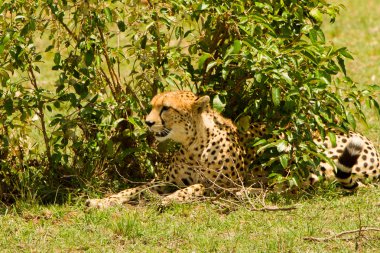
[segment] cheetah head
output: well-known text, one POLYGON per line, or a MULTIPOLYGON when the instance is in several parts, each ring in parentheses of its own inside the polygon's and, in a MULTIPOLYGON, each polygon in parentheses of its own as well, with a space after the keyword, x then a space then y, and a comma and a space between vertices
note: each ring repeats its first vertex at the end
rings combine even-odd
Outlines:
POLYGON ((202 112, 210 109, 209 103, 210 99, 208 96, 198 97, 191 92, 187 91, 176 91, 172 92, 167 92, 156 95, 151 101, 152 109, 150 113, 147 116, 145 121, 151 131, 154 132, 155 136, 158 141, 162 141, 170 139, 183 144, 187 142, 187 140, 195 135, 195 124, 200 118, 202 112))

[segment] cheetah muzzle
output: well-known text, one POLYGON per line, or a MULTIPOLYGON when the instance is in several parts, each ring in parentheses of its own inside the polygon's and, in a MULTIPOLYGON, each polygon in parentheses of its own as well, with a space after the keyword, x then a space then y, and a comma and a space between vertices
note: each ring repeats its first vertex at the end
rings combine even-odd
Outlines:
POLYGON ((168 136, 170 134, 171 130, 172 129, 165 128, 165 129, 159 132, 155 132, 155 137, 163 138, 168 136))

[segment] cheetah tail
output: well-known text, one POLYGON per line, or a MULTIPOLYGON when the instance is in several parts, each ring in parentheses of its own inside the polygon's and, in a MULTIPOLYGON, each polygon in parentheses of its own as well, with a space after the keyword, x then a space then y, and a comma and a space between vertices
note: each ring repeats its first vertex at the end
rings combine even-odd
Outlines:
POLYGON ((352 137, 344 149, 338 160, 336 164, 337 168, 336 175, 337 180, 340 182, 345 189, 355 189, 358 185, 357 181, 352 180, 352 170, 354 166, 357 162, 364 147, 364 143, 362 139, 356 136, 352 136, 352 137))

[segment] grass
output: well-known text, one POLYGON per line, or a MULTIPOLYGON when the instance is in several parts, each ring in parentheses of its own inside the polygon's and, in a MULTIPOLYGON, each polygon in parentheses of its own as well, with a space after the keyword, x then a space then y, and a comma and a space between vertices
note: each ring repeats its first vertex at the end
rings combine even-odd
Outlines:
MULTIPOLYGON (((85 213, 82 206, 69 205, 63 206, 53 206, 17 205, 11 209, 3 209, 0 224, 0 248, 12 252, 22 252, 26 251, 37 252, 145 252, 332 252, 352 252, 357 248, 365 252, 375 252, 380 246, 380 234, 370 232, 359 238, 354 235, 348 235, 352 240, 334 240, 327 242, 312 242, 304 240, 305 237, 326 237, 339 232, 369 226, 373 227, 380 224, 378 216, 379 207, 372 202, 380 195, 379 189, 360 190, 355 195, 325 194, 317 195, 307 199, 295 201, 296 209, 292 211, 262 212, 249 211, 242 208, 227 214, 217 206, 207 203, 176 205, 163 212, 158 212, 155 206, 143 207, 114 208, 107 210, 91 210, 85 213)), ((289 199, 279 198, 279 203, 289 202, 289 199)))
MULTIPOLYGON (((250 211, 242 207, 232 211, 210 203, 199 203, 173 206, 163 212, 159 212, 154 204, 147 207, 119 207, 106 210, 86 210, 81 198, 69 204, 43 206, 25 203, 18 203, 10 207, 0 207, 0 251, 5 252, 355 252, 377 252, 380 248, 380 233, 374 231, 346 235, 350 240, 332 240, 324 242, 315 242, 304 240, 305 237, 327 237, 345 231, 354 230, 363 227, 380 227, 380 219, 378 214, 380 210, 380 188, 372 187, 349 195, 333 189, 311 194, 304 194, 291 198, 276 196, 267 199, 267 204, 281 206, 295 205, 297 209, 289 211, 265 212, 250 211)), ((358 0, 342 1, 347 7, 338 18, 335 24, 326 24, 324 28, 327 39, 337 46, 348 46, 356 60, 347 62, 347 70, 350 76, 359 83, 379 83, 380 77, 380 36, 380 7, 377 0, 362 1, 358 0)), ((359 129, 380 147, 380 118, 373 113, 368 112, 368 127, 362 125, 359 129)), ((40 76, 41 80, 45 78, 45 82, 49 83, 49 77, 40 76)))

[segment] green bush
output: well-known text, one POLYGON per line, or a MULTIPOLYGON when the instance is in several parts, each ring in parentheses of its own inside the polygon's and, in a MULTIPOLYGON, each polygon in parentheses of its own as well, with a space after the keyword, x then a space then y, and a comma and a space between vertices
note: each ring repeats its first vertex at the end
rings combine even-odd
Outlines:
POLYGON ((19 197, 40 199, 44 201, 62 201, 72 194, 102 187, 115 189, 125 185, 120 176, 141 180, 153 176, 162 160, 155 151, 152 137, 142 123, 152 96, 163 90, 176 89, 190 89, 196 93, 211 95, 214 107, 233 120, 246 119, 265 122, 275 135, 284 134, 285 138, 280 141, 260 139, 251 141, 264 153, 258 162, 271 167, 273 180, 289 180, 297 185, 307 174, 307 168, 316 166, 323 157, 312 142, 312 132, 316 130, 333 138, 334 134, 324 130, 330 127, 345 130, 355 128, 355 116, 365 119, 360 107, 363 101, 380 112, 379 104, 370 96, 371 90, 360 91, 346 74, 344 60, 352 57, 346 48, 336 48, 326 43, 321 25, 326 16, 333 22, 341 7, 324 1, 185 1, 53 1, 9 0, 0 2, 1 23, 0 40, 0 155, 1 159, 0 192, 3 200, 9 201, 19 197), (291 147, 288 153, 284 147, 291 147))

